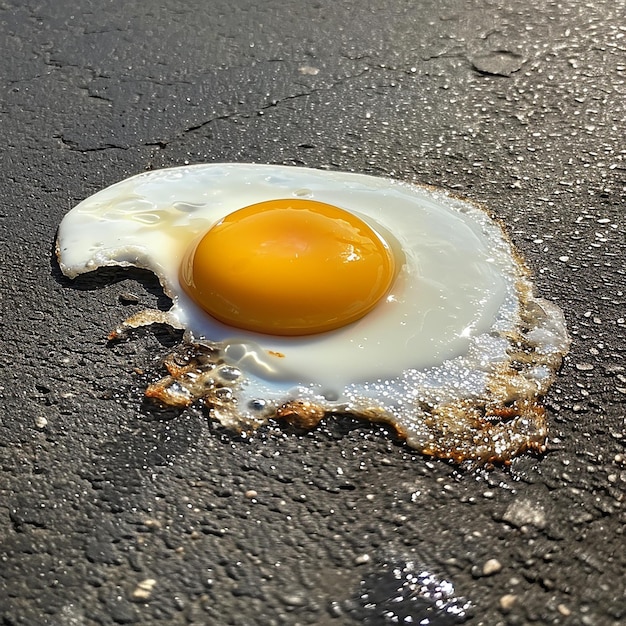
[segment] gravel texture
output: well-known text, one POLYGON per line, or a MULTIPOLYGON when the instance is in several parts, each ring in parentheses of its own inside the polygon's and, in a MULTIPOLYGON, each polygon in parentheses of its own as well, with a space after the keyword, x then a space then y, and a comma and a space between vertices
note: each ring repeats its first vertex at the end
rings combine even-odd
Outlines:
POLYGON ((0 330, 0 625, 55 625, 130 624, 331 625, 412 623, 497 625, 552 624, 615 626, 626 622, 624 523, 626 362, 625 358, 626 42, 626 1, 435 0, 193 1, 0 1, 0 109, 2 124, 0 199, 0 330), (470 471, 416 454, 382 428, 336 418, 307 434, 271 427, 243 439, 216 427, 200 409, 163 413, 142 402, 142 389, 179 336, 162 328, 136 333, 126 342, 107 344, 106 335, 125 317, 148 306, 168 307, 157 281, 147 272, 106 269, 70 282, 61 276, 52 252, 56 226, 69 207, 106 185, 149 168, 218 161, 278 163, 370 173, 444 187, 486 205, 505 225, 535 274, 538 291, 564 308, 574 344, 549 398, 550 443, 546 455, 520 457, 509 466, 470 471))

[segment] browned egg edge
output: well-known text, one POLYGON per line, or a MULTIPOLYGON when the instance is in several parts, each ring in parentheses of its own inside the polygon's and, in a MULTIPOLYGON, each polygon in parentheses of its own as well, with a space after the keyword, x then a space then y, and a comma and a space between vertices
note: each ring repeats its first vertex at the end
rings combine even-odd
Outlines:
MULTIPOLYGON (((428 434, 426 444, 423 437, 418 441, 396 424, 393 416, 384 409, 374 405, 343 410, 326 408, 309 401, 292 400, 279 406, 271 407, 255 419, 241 418, 229 382, 220 380, 220 366, 224 366, 219 345, 207 342, 187 340, 163 359, 168 375, 147 387, 145 395, 163 406, 186 407, 199 400, 209 409, 210 415, 226 427, 240 432, 251 431, 271 420, 281 421, 303 429, 315 428, 327 415, 345 415, 391 426, 409 445, 426 455, 479 465, 510 462, 515 456, 528 451, 539 453, 545 451, 548 429, 543 399, 561 365, 566 350, 544 353, 528 340, 524 331, 535 327, 537 316, 550 315, 543 310, 546 305, 555 306, 534 297, 525 265, 518 258, 521 275, 517 283, 521 309, 519 329, 507 334, 509 359, 489 376, 485 393, 480 397, 438 404, 433 406, 424 403, 415 405, 416 416, 428 434), (544 365, 552 374, 540 382, 524 375, 526 370, 544 365)), ((154 323, 176 325, 166 312, 148 310, 131 317, 108 337, 113 340, 127 329, 154 323)))
MULTIPOLYGON (((324 417, 331 415, 347 415, 372 422, 387 424, 411 447, 426 455, 476 465, 507 463, 524 452, 545 452, 548 432, 544 398, 556 375, 568 350, 570 340, 566 338, 562 349, 543 353, 525 336, 525 330, 533 329, 538 315, 548 316, 555 305, 535 297, 528 267, 507 234, 501 220, 490 214, 491 219, 498 223, 515 259, 518 272, 516 286, 520 303, 520 322, 518 328, 505 335, 509 343, 508 360, 489 376, 484 394, 478 397, 433 405, 418 402, 414 408, 421 425, 428 433, 427 439, 414 437, 397 425, 393 415, 378 406, 349 406, 349 410, 329 409, 309 401, 291 400, 279 406, 272 406, 254 418, 242 418, 237 411, 236 401, 228 381, 221 382, 215 370, 224 363, 218 343, 191 340, 186 333, 184 343, 165 357, 163 363, 169 374, 147 387, 145 395, 162 406, 186 407, 200 400, 208 409, 211 416, 230 429, 241 432, 251 431, 271 420, 281 421, 303 429, 315 428, 324 417), (552 374, 540 382, 523 374, 540 365, 546 367, 552 374)), ((181 330, 181 326, 167 311, 145 310, 130 317, 109 335, 110 340, 118 339, 130 329, 157 323, 166 324, 181 330)), ((488 214, 484 207, 470 203, 488 214)))

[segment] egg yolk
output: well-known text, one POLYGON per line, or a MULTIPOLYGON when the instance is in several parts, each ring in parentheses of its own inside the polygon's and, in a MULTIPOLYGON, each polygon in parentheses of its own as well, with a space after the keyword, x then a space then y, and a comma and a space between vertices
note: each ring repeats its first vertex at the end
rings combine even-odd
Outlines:
POLYGON ((331 205, 307 199, 280 199, 255 204, 233 212, 214 225, 187 255, 182 265, 180 275, 183 288, 207 313, 228 325, 256 332, 278 335, 307 335, 336 329, 357 320, 367 314, 388 291, 395 276, 395 263, 391 248, 369 225, 353 214, 331 205))

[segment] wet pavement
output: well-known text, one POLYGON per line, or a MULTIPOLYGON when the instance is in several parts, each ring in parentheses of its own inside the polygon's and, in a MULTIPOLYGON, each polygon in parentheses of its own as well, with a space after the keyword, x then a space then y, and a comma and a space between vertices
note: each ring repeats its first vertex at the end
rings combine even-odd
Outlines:
POLYGON ((626 365, 625 358, 626 42, 626 2, 429 2, 215 2, 78 2, 0 2, 2 114, 0 213, 2 339, 0 379, 0 624, 17 624, 372 624, 417 623, 617 625, 626 622, 624 526, 626 365), (143 402, 143 388, 161 372, 159 362, 181 337, 163 327, 136 333, 125 342, 107 343, 107 334, 132 312, 170 304, 148 272, 105 269, 70 282, 61 275, 52 252, 57 224, 71 206, 108 184, 150 168, 225 161, 276 163, 368 173, 439 186, 484 204, 504 224, 534 273, 539 293, 563 307, 574 344, 546 401, 551 435, 546 454, 521 456, 508 467, 472 470, 419 455, 382 427, 334 417, 307 434, 272 426, 243 438, 213 424, 199 407, 166 413, 143 402))

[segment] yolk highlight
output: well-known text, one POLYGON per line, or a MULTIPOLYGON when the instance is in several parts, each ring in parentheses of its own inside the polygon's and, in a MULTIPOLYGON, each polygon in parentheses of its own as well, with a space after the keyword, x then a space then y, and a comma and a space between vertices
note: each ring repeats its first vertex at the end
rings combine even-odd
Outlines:
POLYGON ((325 203, 303 199, 280 199, 254 204, 231 213, 211 228, 188 255, 181 268, 181 282, 186 292, 209 314, 228 325, 257 332, 279 335, 306 335, 335 329, 357 320, 370 311, 387 292, 395 276, 395 262, 389 245, 365 222, 351 213, 325 203))

